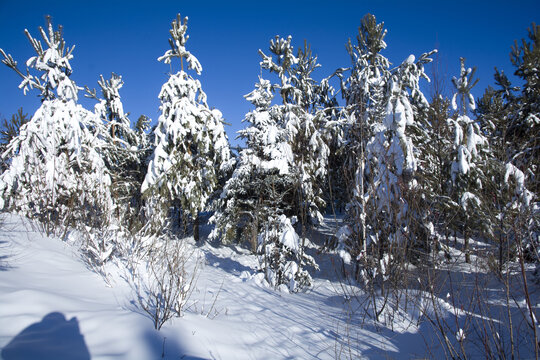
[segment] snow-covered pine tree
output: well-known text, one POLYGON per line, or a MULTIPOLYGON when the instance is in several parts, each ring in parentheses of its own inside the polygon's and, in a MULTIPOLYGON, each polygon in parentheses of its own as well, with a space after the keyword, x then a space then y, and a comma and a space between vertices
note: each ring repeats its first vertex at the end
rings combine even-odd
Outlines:
POLYGON ((111 179, 100 152, 104 144, 102 137, 103 125, 93 113, 86 110, 77 103, 79 89, 70 77, 72 70, 69 62, 74 48, 67 48, 62 35, 62 29, 54 30, 50 18, 47 18, 47 27, 39 29, 46 47, 26 30, 24 31, 37 55, 26 61, 27 68, 24 74, 11 56, 0 50, 5 59, 1 61, 23 78, 20 87, 25 93, 34 88, 39 90, 42 103, 29 122, 21 127, 20 134, 11 141, 3 157, 10 158, 9 169, 0 176, 0 202, 1 207, 38 219, 48 226, 47 231, 53 231, 55 225, 100 227, 109 221, 112 206, 110 192, 111 179), (42 73, 39 77, 31 73, 32 68, 42 73))
POLYGON ((400 66, 390 71, 390 76, 384 89, 385 117, 373 127, 374 135, 368 142, 366 147, 367 157, 367 173, 368 184, 365 196, 372 213, 366 218, 371 229, 366 239, 366 248, 373 247, 365 254, 368 264, 373 262, 369 257, 375 257, 377 266, 374 272, 370 273, 371 269, 364 273, 364 279, 372 280, 382 275, 382 279, 388 278, 406 259, 408 249, 414 248, 427 250, 427 235, 425 228, 417 225, 425 223, 425 215, 421 206, 414 208, 409 201, 413 192, 417 192, 418 185, 414 177, 417 167, 417 159, 410 128, 417 122, 418 113, 429 106, 419 87, 420 78, 425 77, 424 64, 429 63, 431 53, 424 53, 416 62, 414 56, 410 55, 400 66))
MULTIPOLYGON (((365 175, 368 166, 367 148, 368 140, 374 137, 374 127, 377 122, 381 122, 384 115, 384 85, 389 75, 388 69, 390 65, 388 59, 379 53, 387 46, 384 40, 387 32, 383 23, 377 24, 375 16, 368 14, 362 18, 361 25, 358 30, 357 44, 353 44, 350 39, 347 45, 347 50, 351 58, 352 65, 349 76, 343 81, 341 86, 343 96, 346 102, 346 107, 343 113, 344 120, 343 129, 343 141, 341 145, 347 149, 343 171, 347 186, 349 201, 346 207, 347 215, 346 224, 337 234, 339 242, 339 251, 345 262, 349 263, 353 258, 356 265, 360 254, 367 251, 367 236, 369 223, 367 218, 369 194, 367 197, 368 179, 365 175)), ((357 276, 360 267, 357 267, 357 276)))
MULTIPOLYGON (((227 181, 219 199, 215 205, 215 212, 210 221, 216 225, 210 236, 214 238, 220 238, 223 243, 229 243, 233 241, 246 242, 250 244, 254 253, 257 248, 257 238, 261 222, 270 215, 263 203, 265 199, 270 198, 264 177, 258 174, 271 165, 267 162, 261 163, 271 157, 277 160, 280 153, 279 160, 273 163, 281 162, 285 166, 280 173, 286 174, 288 170, 288 160, 281 150, 282 146, 276 144, 277 138, 281 136, 270 112, 270 107, 273 97, 270 81, 260 78, 253 91, 244 97, 255 106, 255 110, 247 113, 243 121, 250 123, 247 128, 239 132, 239 136, 245 140, 247 146, 239 152, 233 174, 227 181), (275 148, 265 152, 265 148, 270 141, 275 148)), ((286 149, 285 154, 290 154, 290 149, 286 149)))
MULTIPOLYGON (((514 188, 508 185, 509 176, 514 174, 513 166, 509 160, 511 145, 508 140, 509 112, 510 108, 504 100, 513 98, 513 89, 509 88, 497 91, 490 86, 485 90, 484 95, 478 100, 476 112, 483 131, 489 142, 486 159, 485 174, 488 180, 484 185, 482 191, 483 208, 485 215, 482 219, 486 228, 485 237, 498 245, 498 272, 502 276, 504 263, 514 257, 513 228, 523 206, 517 206, 519 202, 519 196, 514 198, 514 188), (506 164, 510 165, 511 173, 506 174, 506 164)), ((505 75, 496 70, 495 77, 497 85, 509 84, 505 75)), ((523 186, 521 191, 525 196, 528 191, 523 186)), ((516 178, 521 178, 523 173, 518 173, 516 178)))
POLYGON ((147 136, 144 130, 138 131, 132 128, 128 116, 124 111, 119 92, 123 85, 122 77, 113 73, 108 81, 101 75, 98 81, 102 98, 99 98, 95 91, 86 87, 87 97, 97 100, 94 112, 98 118, 102 120, 105 125, 106 131, 104 135, 105 145, 102 151, 103 157, 111 175, 112 183, 111 191, 115 207, 115 216, 122 225, 130 227, 135 226, 134 221, 138 216, 140 189, 146 170, 145 158, 149 146, 147 136))
POLYGON ((227 181, 215 214, 210 220, 216 224, 212 237, 221 235, 224 241, 246 239, 259 254, 261 269, 268 282, 275 287, 285 284, 292 292, 311 284, 311 277, 305 269, 306 264, 316 267, 313 258, 305 254, 305 237, 297 235, 293 225, 300 216, 302 231, 310 224, 323 220, 319 207, 324 204, 322 197, 322 185, 325 179, 328 149, 321 131, 324 126, 324 112, 316 106, 323 99, 329 88, 327 84, 317 85, 309 74, 319 66, 306 45, 295 57, 290 36, 286 39, 277 37, 270 44, 270 57, 260 51, 262 58, 261 67, 279 75, 279 84, 272 84, 267 80, 260 78, 255 90, 245 97, 257 108, 247 114, 244 121, 249 123, 248 127, 238 133, 246 142, 246 148, 240 152, 236 168, 231 178, 227 181), (271 105, 275 91, 280 93, 282 104, 271 105))
MULTIPOLYGON (((387 86, 389 90, 384 124, 386 128, 384 131, 388 147, 379 147, 380 141, 377 141, 373 152, 378 160, 379 170, 372 173, 377 174, 373 180, 377 188, 377 193, 378 201, 388 202, 387 215, 392 221, 383 223, 395 232, 389 239, 397 242, 398 248, 400 244, 405 245, 406 251, 398 251, 404 256, 403 261, 417 261, 419 257, 426 257, 430 252, 430 241, 432 225, 429 219, 429 205, 424 200, 422 184, 417 181, 418 153, 422 150, 418 148, 428 141, 429 135, 423 120, 429 108, 428 102, 420 89, 419 83, 422 78, 430 81, 424 71, 424 65, 433 60, 429 57, 437 51, 422 54, 418 60, 412 54, 398 67, 391 71, 392 75, 387 86), (388 199, 386 194, 396 197, 388 199), (389 187, 395 188, 389 191, 389 187)), ((372 153, 368 142, 368 154, 372 153)), ((384 212, 379 214, 378 221, 384 213, 384 212)))
POLYGON ((271 105, 273 95, 271 82, 260 78, 254 91, 244 97, 257 108, 247 114, 244 121, 250 123, 246 129, 239 131, 240 137, 246 141, 246 148, 241 150, 232 176, 226 183, 211 221, 216 225, 210 237, 220 237, 223 242, 236 240, 250 243, 252 250, 258 253, 261 270, 270 284, 275 287, 285 284, 292 292, 311 284, 311 277, 303 268, 307 265, 316 266, 313 259, 304 253, 300 239, 292 226, 296 218, 290 216, 293 211, 291 207, 292 190, 296 184, 295 179, 292 175, 293 154, 287 137, 288 131, 283 126, 283 110, 281 105, 271 105))
POLYGON ((507 100, 507 105, 510 109, 508 114, 509 126, 506 134, 507 142, 511 143, 509 160, 505 166, 505 183, 512 179, 508 184, 510 188, 515 188, 511 204, 512 210, 519 210, 512 227, 518 252, 522 250, 522 255, 526 255, 526 260, 534 261, 538 264, 540 260, 540 204, 538 200, 540 193, 540 68, 540 26, 532 23, 528 31, 528 40, 522 39, 520 43, 516 41, 510 53, 512 63, 516 69, 514 74, 524 81, 520 93, 513 98, 507 100))
POLYGON ((347 263, 353 259, 357 267, 357 275, 369 282, 377 278, 386 279, 394 269, 392 263, 401 263, 392 259, 396 254, 405 255, 401 250, 408 248, 407 241, 411 235, 407 231, 411 217, 404 193, 417 184, 413 177, 417 164, 409 127, 413 125, 421 108, 427 108, 428 104, 419 87, 420 78, 427 78, 423 66, 431 61, 430 56, 433 52, 423 54, 416 62, 412 54, 398 68, 390 69, 388 60, 379 53, 386 45, 384 41, 385 31, 382 24, 377 24, 374 16, 369 14, 363 18, 358 37, 358 45, 353 46, 349 41, 349 50, 353 63, 351 75, 343 85, 349 120, 346 124, 346 145, 351 149, 348 161, 348 172, 351 176, 351 200, 347 207, 348 215, 347 223, 338 234, 340 252, 347 263))
POLYGON ((540 262, 540 207, 538 200, 540 195, 540 178, 539 173, 540 163, 540 26, 533 22, 528 30, 528 40, 522 39, 520 45, 516 40, 510 54, 512 63, 516 69, 514 74, 524 81, 519 95, 507 101, 510 108, 509 117, 509 125, 507 133, 507 141, 512 144, 510 161, 506 165, 505 179, 514 178, 515 190, 513 207, 521 207, 518 220, 521 224, 520 231, 515 231, 518 247, 524 246, 524 251, 530 254, 529 260, 540 262))
MULTIPOLYGON (((443 95, 443 83, 437 70, 433 70, 431 78, 433 91, 429 107, 424 117, 420 117, 413 129, 422 133, 414 143, 416 147, 420 150, 418 156, 418 166, 421 171, 416 174, 421 189, 419 197, 424 206, 422 207, 428 217, 426 222, 433 224, 433 229, 438 229, 448 240, 449 230, 447 223, 451 218, 452 201, 448 195, 452 185, 451 180, 448 176, 451 166, 451 160, 448 156, 452 148, 452 142, 451 129, 446 121, 450 117, 451 105, 451 100, 443 95)), ((431 248, 439 249, 443 248, 443 243, 439 242, 438 234, 432 234, 434 244, 429 244, 431 248)), ((444 248, 445 254, 449 256, 448 248, 444 248)), ((432 259, 437 261, 437 256, 432 259)))
POLYGON ((199 241, 198 225, 199 213, 207 208, 210 197, 216 189, 220 175, 231 163, 229 144, 224 129, 222 115, 218 110, 209 108, 206 102, 206 95, 202 90, 200 82, 184 72, 184 59, 190 68, 200 75, 202 68, 196 57, 186 50, 187 33, 187 16, 183 22, 179 14, 177 19, 172 22, 170 45, 171 49, 157 59, 169 65, 174 58, 180 59, 181 71, 171 75, 160 91, 161 111, 157 127, 154 132, 155 146, 141 190, 147 200, 146 216, 153 231, 161 228, 167 219, 170 207, 177 201, 182 211, 194 221, 194 238, 199 241))
MULTIPOLYGON (((533 106, 527 103, 527 97, 534 96, 532 89, 519 93, 520 88, 513 86, 504 72, 495 69, 494 77, 497 88, 488 87, 479 101, 476 112, 484 133, 489 141, 486 176, 489 180, 483 190, 486 213, 483 221, 488 227, 486 234, 498 244, 498 271, 502 274, 504 263, 519 254, 519 245, 527 260, 540 262, 540 246, 535 235, 540 227, 539 205, 533 201, 538 197, 528 188, 534 188, 535 171, 534 159, 530 157, 534 150, 534 136, 523 136, 523 132, 528 126, 531 134, 537 134, 534 130, 535 122, 519 123, 525 118, 533 119, 535 117, 524 116, 533 106)), ((512 48, 514 63, 518 64, 515 57, 519 51, 517 45, 512 48)), ((530 56, 535 52, 531 50, 529 45, 523 45, 530 56)), ((533 60, 529 57, 527 63, 534 64, 533 60)), ((540 57, 540 52, 536 50, 536 57, 540 57)), ((534 69, 530 69, 527 74, 534 73, 534 69)))
POLYGON ((467 115, 476 109, 475 99, 470 91, 479 81, 473 79, 476 68, 465 68, 465 58, 460 58, 460 76, 451 78, 456 91, 452 98, 452 107, 456 113, 455 117, 447 120, 454 131, 454 136, 450 174, 452 181, 451 197, 455 204, 454 209, 458 215, 460 229, 464 239, 463 249, 466 262, 470 262, 469 240, 471 221, 478 219, 478 215, 481 208, 481 201, 478 193, 485 181, 485 176, 483 171, 482 146, 488 145, 486 139, 480 130, 479 123, 467 115))
POLYGON ((528 40, 522 38, 519 44, 516 40, 510 54, 512 63, 516 69, 514 74, 524 82, 520 94, 513 99, 508 135, 513 145, 513 155, 512 162, 522 170, 527 176, 528 187, 536 194, 540 193, 540 82, 540 25, 532 23, 528 31, 528 40))
POLYGON ((324 134, 326 126, 326 114, 325 109, 319 106, 328 102, 331 90, 326 83, 318 84, 311 76, 312 72, 320 66, 317 62, 317 57, 313 55, 309 46, 305 42, 303 48, 298 49, 297 56, 293 55, 294 50, 291 44, 291 35, 286 39, 276 36, 275 40, 271 41, 269 49, 272 55, 267 56, 260 50, 262 58, 261 66, 272 73, 276 73, 280 80, 280 84, 274 84, 273 88, 280 93, 282 104, 277 107, 283 114, 282 118, 277 121, 286 131, 286 140, 291 148, 292 153, 291 174, 294 184, 291 208, 298 210, 295 214, 300 220, 303 235, 309 226, 322 222, 323 218, 321 210, 325 205, 323 198, 323 190, 326 178, 329 149, 324 134))

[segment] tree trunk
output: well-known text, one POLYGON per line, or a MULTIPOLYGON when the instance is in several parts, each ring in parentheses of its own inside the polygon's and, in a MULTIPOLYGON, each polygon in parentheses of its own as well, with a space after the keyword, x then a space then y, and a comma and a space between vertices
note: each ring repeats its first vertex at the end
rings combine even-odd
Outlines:
POLYGON ((193 227, 193 232, 194 240, 197 242, 199 242, 200 238, 199 230, 200 216, 199 212, 197 212, 197 214, 194 220, 193 227))
POLYGON ((464 226, 464 230, 463 234, 464 238, 464 243, 465 261, 466 263, 470 263, 471 261, 470 259, 469 244, 467 220, 466 219, 464 226))

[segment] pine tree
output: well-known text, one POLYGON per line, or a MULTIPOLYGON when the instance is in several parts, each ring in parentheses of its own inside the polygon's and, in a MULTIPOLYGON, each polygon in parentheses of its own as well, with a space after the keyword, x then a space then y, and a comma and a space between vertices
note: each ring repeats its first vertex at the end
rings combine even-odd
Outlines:
MULTIPOLYGON (((250 123, 247 128, 239 132, 240 136, 246 141, 246 148, 240 151, 233 174, 227 181, 219 199, 215 206, 216 210, 210 221, 216 225, 210 236, 214 238, 220 238, 223 243, 228 243, 233 241, 248 242, 254 252, 257 248, 257 238, 261 223, 270 215, 270 211, 266 211, 265 199, 270 199, 271 190, 276 188, 275 183, 271 186, 266 186, 265 179, 261 173, 263 169, 270 167, 269 161, 264 161, 272 155, 275 159, 281 152, 278 146, 274 149, 264 149, 271 141, 274 146, 277 139, 277 127, 272 121, 270 110, 270 105, 273 98, 270 81, 259 78, 259 82, 255 86, 255 90, 244 97, 255 106, 255 110, 248 113, 243 121, 250 123)), ((287 160, 284 161, 285 167, 279 174, 288 172, 287 160)), ((276 176, 275 180, 279 180, 276 176)))
POLYGON ((529 41, 522 39, 520 44, 516 40, 509 57, 516 69, 514 74, 520 78, 524 83, 521 89, 521 93, 509 102, 513 105, 509 120, 508 136, 513 146, 512 162, 527 175, 529 188, 538 195, 540 191, 540 179, 538 175, 540 171, 540 49, 540 26, 533 23, 528 30, 529 41))
POLYGON ((487 233, 498 245, 499 272, 502 272, 504 262, 521 253, 528 260, 538 262, 540 258, 539 243, 535 240, 540 224, 537 210, 538 205, 534 202, 538 195, 537 159, 538 137, 538 109, 537 102, 539 94, 537 65, 540 60, 540 53, 538 45, 538 37, 539 27, 533 24, 529 31, 530 43, 523 39, 520 44, 516 41, 510 53, 511 60, 516 69, 515 74, 525 82, 522 88, 513 86, 504 72, 496 69, 494 76, 496 89, 488 88, 480 100, 477 112, 484 132, 489 139, 490 147, 487 175, 491 181, 484 191, 487 200, 485 221, 489 227, 487 233))
POLYGON ((270 44, 270 57, 260 51, 262 59, 261 67, 279 75, 279 83, 273 85, 267 80, 260 78, 254 91, 244 97, 257 108, 246 115, 244 121, 249 123, 248 127, 238 133, 246 141, 246 148, 240 152, 235 170, 225 186, 216 212, 211 221, 217 225, 211 236, 216 237, 221 235, 224 242, 234 239, 247 240, 259 256, 261 270, 273 288, 285 284, 292 292, 311 284, 311 277, 304 266, 317 267, 312 257, 305 254, 305 235, 307 227, 322 220, 320 209, 324 204, 322 193, 326 172, 328 149, 322 131, 325 113, 316 106, 324 100, 328 89, 326 84, 317 85, 310 75, 318 65, 307 45, 295 57, 290 36, 286 39, 277 37, 270 44), (293 226, 299 217, 303 235, 299 237, 293 226), (282 104, 271 105, 275 93, 279 93, 282 104))
POLYGON ((409 129, 414 124, 420 110, 429 106, 419 87, 421 77, 427 77, 424 72, 424 65, 432 60, 428 57, 434 52, 424 54, 416 61, 412 54, 396 69, 390 69, 388 60, 378 52, 387 47, 384 41, 385 31, 382 24, 377 24, 374 16, 368 14, 363 18, 357 39, 359 44, 353 46, 350 40, 348 48, 353 64, 350 75, 343 85, 345 99, 347 103, 346 138, 345 146, 349 148, 350 156, 346 163, 351 199, 347 207, 347 223, 338 234, 340 251, 346 262, 356 259, 357 275, 370 282, 377 278, 386 279, 393 270, 392 263, 401 263, 392 257, 398 255, 400 249, 407 248, 411 218, 406 193, 417 186, 413 178, 417 165, 413 140, 409 129))
MULTIPOLYGON (((490 86, 486 90, 478 102, 476 112, 483 131, 490 144, 487 154, 486 169, 486 177, 489 179, 482 190, 483 206, 485 210, 484 224, 486 225, 486 238, 491 239, 498 245, 498 272, 502 274, 504 264, 511 256, 510 236, 506 235, 512 233, 511 229, 512 207, 507 205, 512 204, 513 189, 510 189, 505 181, 505 165, 509 161, 508 157, 511 144, 507 143, 508 119, 509 109, 503 99, 503 92, 497 91, 490 86)), ((503 77, 507 79, 504 74, 497 71, 495 77, 503 77)), ((511 92, 507 93, 512 96, 511 92)))
MULTIPOLYGON (((2 122, 0 133, 0 155, 4 153, 8 145, 15 137, 19 135, 20 129, 23 125, 29 121, 28 114, 23 113, 23 109, 22 107, 18 109, 17 113, 13 115, 9 121, 4 118, 2 122)), ((1 164, 0 165, 0 172, 4 171, 8 168, 9 159, 6 160, 0 157, 1 164)))
POLYGON ((42 103, 29 122, 21 127, 20 134, 9 143, 5 155, 11 159, 9 169, 0 176, 1 206, 8 209, 42 221, 48 226, 61 225, 82 225, 99 227, 109 221, 111 208, 110 186, 111 182, 109 174, 100 153, 103 143, 102 134, 103 126, 94 115, 77 104, 78 88, 70 77, 72 72, 69 61, 72 57, 73 48, 66 48, 61 29, 54 31, 49 17, 46 30, 40 27, 40 33, 48 48, 43 48, 41 42, 31 36, 27 29, 25 32, 37 55, 26 61, 28 68, 25 74, 19 70, 13 58, 2 50, 4 58, 3 62, 23 78, 20 87, 26 92, 34 87, 39 90, 42 103), (35 69, 43 74, 39 77, 31 74, 30 69, 35 69))
POLYGON ((135 129, 139 137, 148 139, 148 137, 143 137, 142 135, 150 129, 150 124, 151 120, 145 115, 140 115, 135 125, 135 129))
POLYGON ((368 140, 374 137, 375 123, 382 121, 384 114, 384 102, 383 95, 385 82, 389 75, 389 61, 379 52, 387 46, 384 40, 387 32, 384 28, 384 24, 377 24, 375 17, 368 13, 362 20, 358 32, 356 46, 349 40, 347 47, 352 63, 350 74, 342 84, 342 93, 347 105, 344 114, 344 141, 342 145, 347 148, 344 169, 349 198, 347 206, 347 226, 341 229, 338 235, 340 251, 346 263, 353 259, 358 259, 360 252, 367 252, 367 235, 369 223, 367 217, 369 196, 367 196, 368 180, 365 176, 368 166, 367 148, 368 140))
POLYGON ((143 123, 139 124, 140 130, 132 129, 128 114, 124 113, 123 106, 119 92, 123 85, 122 77, 113 73, 110 80, 105 80, 101 74, 98 84, 100 88, 102 98, 98 97, 95 90, 91 90, 86 86, 87 97, 92 98, 98 101, 95 107, 94 113, 105 125, 106 132, 104 134, 105 145, 102 151, 106 165, 111 175, 112 183, 112 194, 115 206, 115 217, 125 225, 132 227, 138 213, 141 183, 146 171, 145 160, 148 147, 148 142, 143 123))
POLYGON ((325 136, 326 124, 326 110, 320 106, 329 101, 331 89, 327 87, 325 83, 318 84, 311 76, 312 72, 320 66, 317 62, 317 57, 312 55, 310 47, 305 43, 303 48, 298 49, 297 56, 293 56, 294 50, 291 44, 292 38, 283 39, 277 36, 270 44, 270 56, 266 55, 260 51, 263 60, 260 65, 272 73, 276 73, 280 80, 280 84, 274 84, 273 88, 280 93, 282 104, 274 109, 283 113, 282 118, 277 120, 278 126, 282 126, 286 132, 286 139, 292 151, 291 174, 293 184, 293 195, 291 207, 298 210, 294 215, 299 218, 303 235, 311 225, 321 223, 323 219, 321 210, 325 205, 323 198, 323 191, 327 174, 329 150, 325 136))
POLYGON ((485 182, 485 175, 483 170, 482 147, 487 145, 486 139, 481 132, 478 122, 469 117, 468 112, 476 110, 476 104, 473 96, 470 91, 477 83, 479 79, 473 80, 475 69, 465 68, 465 59, 461 58, 460 76, 451 78, 456 91, 452 98, 452 107, 456 113, 455 118, 448 118, 448 122, 454 130, 454 136, 450 174, 452 181, 452 187, 450 196, 454 202, 454 211, 458 214, 457 218, 464 238, 464 250, 466 263, 470 263, 469 242, 470 230, 477 227, 472 222, 478 219, 482 209, 479 191, 485 182))
POLYGON ((224 130, 222 115, 218 110, 209 108, 206 102, 206 96, 199 81, 193 78, 184 71, 184 58, 190 68, 198 74, 203 70, 199 62, 185 47, 187 40, 187 17, 182 21, 179 14, 177 18, 172 24, 170 44, 171 48, 158 60, 170 65, 172 59, 179 58, 182 67, 178 73, 170 75, 168 80, 163 86, 159 95, 161 113, 154 134, 155 138, 154 143, 155 149, 151 158, 146 176, 141 189, 148 202, 147 216, 151 225, 160 228, 166 220, 169 208, 177 201, 182 211, 194 221, 194 238, 199 241, 198 225, 200 212, 206 209, 211 196, 216 189, 220 173, 230 166, 230 152, 227 138, 224 130))
MULTIPOLYGON (((440 234, 444 234, 448 241, 449 229, 448 224, 453 216, 453 201, 449 196, 452 185, 451 179, 448 175, 450 171, 452 162, 448 155, 453 151, 452 130, 447 122, 451 114, 451 100, 443 95, 443 86, 436 69, 432 77, 434 91, 424 119, 419 119, 425 133, 422 140, 415 144, 420 151, 418 160, 419 164, 418 181, 422 189, 420 197, 428 214, 428 224, 432 223, 433 229, 438 228, 440 234)), ((437 251, 442 247, 437 234, 433 234, 434 246, 437 251)), ((448 248, 444 247, 445 255, 450 256, 448 248)), ((437 261, 437 256, 432 259, 437 261)))

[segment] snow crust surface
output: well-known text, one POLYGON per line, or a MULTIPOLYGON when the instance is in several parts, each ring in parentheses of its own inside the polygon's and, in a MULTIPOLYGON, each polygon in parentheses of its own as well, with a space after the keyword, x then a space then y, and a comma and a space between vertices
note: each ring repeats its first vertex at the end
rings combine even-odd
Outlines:
MULTIPOLYGON (((257 273, 258 259, 246 250, 235 246, 215 247, 210 243, 196 245, 192 238, 182 239, 193 251, 192 266, 197 261, 199 267, 193 292, 186 306, 183 317, 170 320, 158 331, 154 330, 151 319, 138 308, 133 291, 125 280, 126 272, 119 263, 108 263, 106 269, 109 285, 97 274, 89 270, 81 259, 74 239, 66 241, 45 236, 34 223, 14 215, 0 214, 0 359, 63 359, 253 359, 420 358, 445 356, 433 329, 422 317, 431 315, 428 296, 415 298, 425 305, 421 313, 413 309, 381 314, 381 322, 376 324, 363 310, 366 295, 354 284, 341 281, 333 264, 339 256, 326 254, 317 259, 322 271, 313 274, 314 286, 305 292, 290 294, 284 285, 281 291, 270 288, 262 273, 257 273)), ((467 326, 468 312, 456 305, 457 297, 469 298, 466 287, 474 269, 467 267, 453 269, 464 274, 463 291, 454 295, 444 289, 436 301, 441 315, 449 325, 455 323, 449 330, 456 343, 474 341, 474 335, 467 326)), ((502 298, 490 287, 489 303, 496 309, 502 298)), ((323 231, 311 237, 310 243, 318 241, 326 235, 323 231)), ((450 249, 454 257, 462 256, 458 250, 450 249)), ((376 300, 380 306, 386 301, 381 298, 376 300)), ((520 310, 514 309, 516 317, 520 310)))
MULTIPOLYGON (((110 288, 99 275, 88 270, 80 258, 75 245, 44 236, 34 224, 15 215, 5 215, 0 234, 0 346, 3 358, 10 360, 10 351, 21 351, 21 336, 25 342, 23 348, 36 348, 44 359, 68 353, 75 358, 90 359, 158 359, 220 359, 332 359, 340 356, 347 340, 344 325, 349 319, 344 309, 345 297, 335 294, 339 285, 332 279, 316 278, 314 287, 306 293, 291 294, 267 288, 263 277, 253 275, 258 264, 256 257, 239 248, 205 245, 197 250, 202 257, 202 267, 184 317, 171 320, 159 332, 153 329, 151 320, 136 307, 131 289, 121 278, 122 272, 118 266, 107 267, 111 284, 110 288), (45 337, 37 331, 24 339, 25 330, 34 328, 51 326, 45 337)), ((391 338, 372 331, 358 328, 354 336, 363 336, 362 345, 356 345, 355 353, 361 349, 366 353, 398 350, 391 338)), ((33 358, 22 351, 23 359, 33 358)))

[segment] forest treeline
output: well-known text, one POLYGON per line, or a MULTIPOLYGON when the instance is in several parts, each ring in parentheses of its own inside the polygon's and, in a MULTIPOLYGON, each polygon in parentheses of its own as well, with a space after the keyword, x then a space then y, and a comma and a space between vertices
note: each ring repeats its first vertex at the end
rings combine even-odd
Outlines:
POLYGON ((98 79, 99 91, 86 87, 83 95, 96 100, 95 109, 86 109, 77 102, 83 90, 71 79, 73 51, 64 41, 61 27, 55 30, 50 20, 39 30, 41 40, 24 31, 35 53, 21 69, 12 56, 0 49, 5 64, 21 77, 21 90, 38 92, 42 103, 30 118, 21 111, 2 124, 2 173, 0 177, 0 206, 6 211, 17 212, 42 223, 47 232, 65 236, 72 228, 89 235, 84 252, 97 267, 134 249, 142 249, 156 237, 180 237, 190 232, 200 242, 199 227, 207 221, 213 226, 209 238, 227 244, 242 244, 259 257, 260 269, 269 285, 295 291, 310 286, 317 262, 306 250, 311 232, 325 221, 325 216, 339 214, 344 223, 319 251, 338 252, 349 275, 369 288, 376 288, 404 277, 409 264, 435 267, 442 257, 450 257, 449 244, 463 238, 461 250, 467 263, 471 258, 471 238, 491 244, 493 271, 503 273, 505 263, 518 260, 539 264, 540 188, 539 174, 540 146, 540 26, 532 24, 525 39, 514 42, 509 55, 520 85, 512 84, 503 71, 495 70, 494 83, 476 100, 470 92, 476 84, 475 73, 462 58, 451 81, 453 97, 446 97, 442 78, 436 71, 426 72, 437 50, 411 56, 394 68, 383 54, 387 29, 370 14, 363 17, 356 36, 345 45, 351 61, 320 82, 311 77, 320 65, 306 42, 295 50, 291 36, 273 38, 267 51, 260 51, 261 75, 252 92, 244 96, 254 107, 244 118, 245 128, 238 133, 245 145, 233 152, 224 129, 222 113, 209 105, 199 79, 203 67, 187 47, 187 18, 172 21, 168 50, 157 60, 180 67, 179 72, 171 73, 159 92, 160 116, 153 129, 145 115, 133 122, 124 111, 120 95, 123 82, 119 75, 98 79), (422 92, 429 87, 429 97, 422 92))

